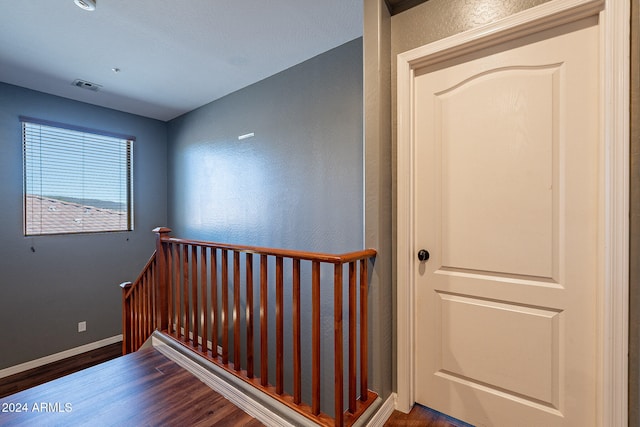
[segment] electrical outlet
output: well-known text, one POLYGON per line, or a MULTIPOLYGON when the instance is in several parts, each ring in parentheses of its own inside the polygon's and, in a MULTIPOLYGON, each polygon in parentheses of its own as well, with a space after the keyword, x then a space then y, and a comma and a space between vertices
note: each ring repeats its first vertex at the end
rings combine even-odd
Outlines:
POLYGON ((85 332, 87 328, 86 321, 82 321, 78 323, 78 332, 85 332))

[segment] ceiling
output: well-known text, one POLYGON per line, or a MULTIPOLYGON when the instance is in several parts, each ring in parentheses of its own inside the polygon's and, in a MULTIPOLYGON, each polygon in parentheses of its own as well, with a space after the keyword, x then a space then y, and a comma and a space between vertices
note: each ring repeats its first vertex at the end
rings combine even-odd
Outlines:
POLYGON ((391 14, 394 15, 398 13, 402 12, 427 1, 428 0, 386 0, 387 5, 391 14))
POLYGON ((0 81, 76 100, 166 121, 363 35, 362 0, 97 0, 97 9, 92 12, 82 10, 71 0, 28 0, 18 1, 0 0, 0 81), (97 92, 71 85, 77 78, 102 86, 97 92))

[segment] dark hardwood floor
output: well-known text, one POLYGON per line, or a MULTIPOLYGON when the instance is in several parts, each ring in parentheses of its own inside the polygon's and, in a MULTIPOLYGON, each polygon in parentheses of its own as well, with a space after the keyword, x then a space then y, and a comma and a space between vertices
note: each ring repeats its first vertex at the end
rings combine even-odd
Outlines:
POLYGON ((122 342, 109 345, 42 366, 38 367, 0 379, 0 398, 7 396, 61 377, 113 359, 122 355, 122 342))
POLYGON ((416 404, 408 415, 398 411, 395 411, 389 419, 385 422, 384 427, 474 427, 469 424, 440 413, 429 408, 416 404))
POLYGON ((152 347, 74 373, 0 399, 0 426, 195 426, 249 427, 263 424, 241 410, 152 347))
MULTIPOLYGON (((0 426, 63 425, 67 426, 84 425, 181 425, 257 426, 262 424, 241 411, 212 390, 156 351, 152 351, 148 360, 144 361, 147 353, 135 353, 120 359, 122 343, 117 343, 0 379, 0 426), (23 409, 26 402, 29 412, 15 412, 19 403, 23 409), (37 409, 52 410, 57 412, 33 412, 33 404, 38 405, 37 409)), ((470 425, 416 404, 408 415, 395 410, 384 427, 470 427, 470 425)))

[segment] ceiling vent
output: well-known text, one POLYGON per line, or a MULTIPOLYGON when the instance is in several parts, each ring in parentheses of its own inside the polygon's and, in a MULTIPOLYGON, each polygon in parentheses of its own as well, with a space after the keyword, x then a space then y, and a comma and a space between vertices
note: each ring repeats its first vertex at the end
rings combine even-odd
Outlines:
POLYGON ((84 10, 90 11, 94 11, 96 7, 96 0, 73 0, 76 5, 84 10))
POLYGON ((101 85, 78 79, 75 79, 72 84, 77 87, 90 90, 96 92, 102 87, 101 85))

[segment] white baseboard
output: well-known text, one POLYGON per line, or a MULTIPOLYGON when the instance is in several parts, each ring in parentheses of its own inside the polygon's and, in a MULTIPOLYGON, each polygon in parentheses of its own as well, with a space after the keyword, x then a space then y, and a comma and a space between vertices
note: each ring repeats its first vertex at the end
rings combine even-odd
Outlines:
POLYGON ((119 335, 104 339, 67 350, 27 362, 0 370, 0 378, 6 377, 38 367, 84 353, 85 352, 93 350, 122 341, 123 337, 121 334, 119 335))
MULTIPOLYGON (((298 413, 292 409, 233 375, 196 353, 185 349, 171 340, 163 334, 155 331, 145 345, 150 345, 191 373, 197 378, 247 413, 267 425, 274 427, 317 427, 316 423, 298 413)), ((379 397, 356 422, 353 427, 381 427, 395 409, 397 397, 394 392, 383 404, 379 397)))
POLYGON ((382 427, 384 424, 392 414, 396 408, 397 394, 393 392, 384 402, 377 411, 367 424, 367 427, 382 427))
POLYGON ((317 425, 274 399, 262 393, 195 353, 189 352, 181 349, 159 333, 155 332, 150 340, 154 348, 185 369, 242 410, 266 425, 276 427, 313 426, 317 425))

